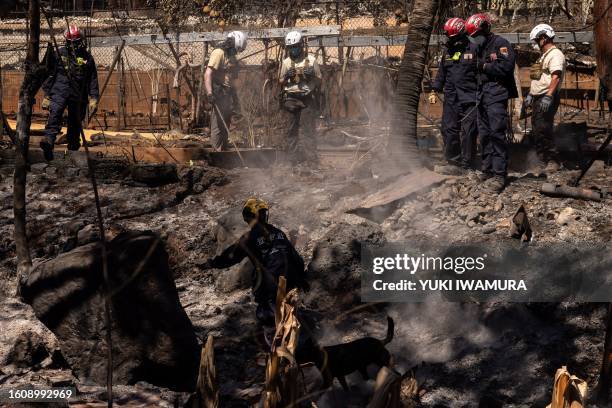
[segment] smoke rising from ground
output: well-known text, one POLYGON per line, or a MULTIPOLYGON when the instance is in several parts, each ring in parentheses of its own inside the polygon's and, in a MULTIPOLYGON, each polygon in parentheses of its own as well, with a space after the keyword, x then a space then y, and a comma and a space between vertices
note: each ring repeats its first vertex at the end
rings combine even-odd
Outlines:
POLYGON ((467 347, 471 345, 482 347, 492 344, 496 340, 494 334, 481 322, 479 306, 475 304, 451 303, 432 297, 427 301, 422 303, 400 304, 389 308, 391 317, 396 317, 396 339, 389 347, 397 359, 398 366, 407 365, 401 372, 423 361, 428 362, 438 362, 449 361, 467 347))

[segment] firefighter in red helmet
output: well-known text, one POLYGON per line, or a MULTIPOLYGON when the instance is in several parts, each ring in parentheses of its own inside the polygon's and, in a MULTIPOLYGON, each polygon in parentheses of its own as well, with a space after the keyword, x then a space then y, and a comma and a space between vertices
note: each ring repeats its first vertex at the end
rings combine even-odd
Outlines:
MULTIPOLYGON (((477 89, 476 82, 476 75, 470 53, 465 53, 469 45, 464 20, 455 17, 448 20, 444 26, 447 42, 441 59, 436 77, 432 84, 433 90, 444 93, 444 100, 442 120, 445 159, 452 165, 459 166, 464 169, 470 168, 475 147, 477 131, 475 106, 477 89)), ((456 172, 457 168, 451 168, 451 172, 456 172)))
POLYGON ((87 105, 92 112, 97 106, 99 95, 99 90, 96 65, 92 56, 86 49, 84 36, 76 25, 71 25, 64 33, 65 45, 59 49, 59 56, 56 52, 52 54, 54 70, 43 84, 43 89, 46 95, 43 101, 43 109, 49 109, 49 114, 45 130, 45 138, 40 144, 46 160, 52 160, 55 140, 61 128, 64 110, 68 109, 67 138, 69 150, 78 150, 80 146, 80 139, 81 123, 85 116, 87 105))
POLYGON ((477 102, 478 116, 478 130, 482 154, 482 178, 486 181, 486 185, 492 193, 499 193, 505 188, 508 162, 508 148, 506 138, 508 119, 507 107, 509 99, 518 96, 514 76, 514 71, 516 60, 515 53, 510 43, 503 38, 491 32, 491 21, 487 14, 480 13, 470 16, 466 22, 466 27, 471 43, 469 51, 474 55, 474 62, 478 77, 478 98, 477 102))

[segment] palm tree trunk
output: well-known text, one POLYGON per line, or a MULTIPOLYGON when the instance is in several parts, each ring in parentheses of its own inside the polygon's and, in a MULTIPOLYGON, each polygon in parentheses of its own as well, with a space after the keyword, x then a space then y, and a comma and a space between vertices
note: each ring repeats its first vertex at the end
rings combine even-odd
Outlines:
POLYGON ((593 10, 593 17, 595 21, 594 29, 597 61, 597 70, 600 78, 607 90, 607 94, 604 98, 612 103, 612 12, 612 0, 595 0, 593 10))
POLYGON ((417 115, 421 90, 421 84, 428 55, 428 46, 433 25, 441 0, 416 0, 409 21, 407 39, 399 71, 393 105, 389 151, 404 163, 410 166, 415 164, 417 153, 417 115))
POLYGON ((29 39, 26 59, 24 65, 25 75, 20 88, 18 106, 16 133, 17 142, 15 148, 16 153, 13 190, 14 226, 14 238, 16 246, 18 286, 20 280, 28 274, 31 266, 31 259, 26 230, 26 178, 32 108, 35 96, 46 77, 46 67, 40 65, 39 60, 40 26, 40 9, 39 0, 29 0, 29 39))

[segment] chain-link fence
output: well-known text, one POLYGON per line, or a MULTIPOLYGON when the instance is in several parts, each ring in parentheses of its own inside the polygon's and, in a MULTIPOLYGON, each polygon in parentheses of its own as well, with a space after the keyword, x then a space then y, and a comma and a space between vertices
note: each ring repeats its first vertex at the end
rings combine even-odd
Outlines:
MULTIPOLYGON (((308 29, 320 26, 332 27, 327 35, 308 36, 308 50, 316 56, 325 78, 321 101, 322 116, 329 120, 351 117, 369 121, 376 117, 384 120, 389 110, 383 108, 390 97, 398 64, 402 55, 411 2, 405 1, 341 1, 325 0, 301 4, 303 8, 292 13, 271 6, 272 2, 250 2, 250 8, 228 17, 205 6, 198 12, 184 18, 157 19, 164 10, 108 11, 95 12, 92 17, 70 17, 86 34, 90 41, 90 49, 98 67, 100 84, 107 82, 110 66, 118 51, 121 39, 128 41, 114 70, 110 75, 97 115, 92 125, 104 128, 184 128, 205 126, 207 115, 203 110, 202 85, 204 62, 224 33, 235 28, 249 31, 251 35, 246 50, 239 55, 243 68, 240 75, 240 98, 243 102, 243 114, 252 123, 279 110, 275 108, 279 91, 276 80, 279 66, 284 56, 283 36, 275 28, 283 25, 308 29)), ((486 3, 469 1, 443 10, 433 32, 440 35, 440 23, 452 15, 468 15, 486 6, 496 17, 496 31, 529 31, 531 25, 545 18, 563 30, 568 27, 568 12, 576 18, 569 23, 573 29, 590 18, 591 0, 566 2, 564 7, 554 0, 546 0, 536 3, 532 0, 499 0, 486 3)), ((27 40, 27 20, 16 18, 11 20, 0 20, 0 66, 2 70, 4 110, 9 113, 16 111, 27 40)), ((57 16, 52 21, 54 35, 60 40, 68 22, 65 17, 57 16)), ((41 59, 52 36, 44 17, 41 29, 41 59)), ((38 95, 34 114, 44 115, 40 108, 42 95, 38 95)), ((438 47, 433 47, 431 66, 435 65, 438 47)), ((266 121, 266 126, 275 126, 276 119, 266 121)))
MULTIPOLYGON (((113 60, 118 51, 117 39, 130 39, 140 35, 144 41, 129 44, 123 49, 119 62, 110 77, 99 107, 98 115, 94 120, 93 126, 121 128, 136 126, 173 127, 186 116, 184 123, 206 125, 201 120, 201 104, 203 64, 218 41, 176 41, 177 33, 162 34, 159 26, 153 19, 111 15, 91 19, 83 17, 71 18, 89 35, 90 49, 98 67, 100 85, 104 83, 113 60), (107 46, 106 40, 111 38, 113 45, 107 46), (177 74, 180 66, 185 67, 177 74), (156 33, 154 40, 151 33, 156 33)), ((245 28, 253 33, 244 52, 238 56, 244 68, 239 80, 245 85, 239 87, 245 116, 254 117, 277 110, 279 88, 275 79, 281 62, 285 55, 283 35, 270 36, 256 30, 267 29, 273 22, 264 19, 249 22, 245 28)), ((4 110, 11 113, 17 110, 18 91, 22 78, 22 66, 26 50, 26 20, 0 21, 0 63, 4 85, 4 110)), ((314 53, 330 83, 342 82, 331 78, 338 75, 351 79, 351 66, 343 66, 343 61, 349 58, 384 69, 385 57, 400 56, 404 46, 345 48, 334 46, 326 46, 314 41, 308 43, 309 52, 314 53)), ((330 24, 336 27, 327 39, 337 40, 341 33, 335 23, 335 17, 317 17, 310 14, 296 19, 294 26, 309 27, 330 24)), ((41 39, 41 59, 53 36, 43 20, 41 39)), ((56 17, 53 21, 53 34, 59 42, 67 21, 56 17)), ((212 23, 188 21, 181 28, 210 29, 212 23)), ((326 109, 341 109, 348 115, 349 108, 339 108, 337 103, 329 103, 326 109)), ((372 19, 364 18, 364 30, 373 29, 372 19)), ((40 108, 41 94, 34 108, 35 114, 45 115, 40 108)), ((336 91, 327 89, 327 95, 336 95, 336 91)), ((217 29, 218 38, 222 38, 222 32, 217 29)), ((349 93, 351 86, 345 85, 349 93)), ((227 26, 225 31, 234 28, 227 26)), ((388 81, 390 76, 383 78, 388 81)))

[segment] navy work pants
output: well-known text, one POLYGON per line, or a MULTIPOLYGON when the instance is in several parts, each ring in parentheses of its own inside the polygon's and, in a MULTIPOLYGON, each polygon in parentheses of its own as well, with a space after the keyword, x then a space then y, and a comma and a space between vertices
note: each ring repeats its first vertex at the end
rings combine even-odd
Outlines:
POLYGON ((478 129, 482 153, 482 171, 487 173, 505 177, 507 173, 508 157, 508 148, 506 138, 506 133, 508 124, 507 103, 507 99, 499 101, 485 103, 481 102, 478 107, 478 129))
POLYGON ((446 160, 458 161, 461 152, 460 135, 461 128, 460 117, 461 109, 458 100, 457 95, 455 91, 445 91, 442 118, 442 131, 444 143, 444 152, 446 160))
POLYGON ((477 109, 475 103, 465 103, 461 105, 461 164, 466 167, 469 167, 472 163, 476 150, 476 144, 478 135, 477 116, 477 109))
POLYGON ((53 94, 51 98, 49 109, 49 114, 44 133, 48 141, 52 146, 55 142, 56 138, 60 131, 62 126, 64 110, 68 109, 67 134, 68 150, 78 150, 80 146, 80 140, 81 122, 85 117, 87 102, 81 102, 79 107, 78 101, 60 94, 53 94))

